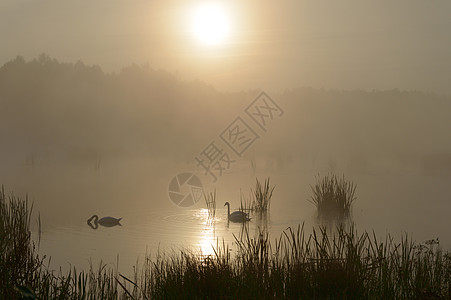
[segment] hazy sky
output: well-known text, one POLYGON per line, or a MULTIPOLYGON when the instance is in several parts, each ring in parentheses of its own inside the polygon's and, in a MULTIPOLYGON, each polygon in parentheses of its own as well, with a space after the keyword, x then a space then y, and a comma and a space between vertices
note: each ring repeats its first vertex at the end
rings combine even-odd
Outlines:
POLYGON ((256 0, 228 0, 223 2, 229 18, 230 36, 224 43, 213 46, 204 45, 192 36, 190 15, 191 9, 207 1, 187 0, 135 1, 115 0, 0 0, 0 65, 21 54, 28 60, 45 53, 61 61, 70 62, 82 61, 88 64, 98 64, 106 71, 118 71, 125 65, 148 63, 154 68, 177 72, 184 79, 198 78, 225 90, 260 88, 269 91, 304 86, 345 89, 411 89, 451 94, 451 1, 399 0, 379 0, 375 1, 353 0, 328 1, 322 0, 284 0, 278 1, 256 0))

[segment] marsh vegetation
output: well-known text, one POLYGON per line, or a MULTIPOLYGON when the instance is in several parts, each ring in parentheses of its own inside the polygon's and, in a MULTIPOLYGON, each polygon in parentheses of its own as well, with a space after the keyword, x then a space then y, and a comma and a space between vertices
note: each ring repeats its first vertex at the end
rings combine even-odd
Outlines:
POLYGON ((342 221, 348 219, 351 215, 352 204, 356 199, 355 190, 356 192, 356 184, 349 180, 345 179, 344 174, 341 178, 334 174, 329 174, 323 177, 317 176, 317 181, 315 185, 311 185, 311 189, 313 194, 309 200, 312 203, 316 206, 317 210, 318 218, 322 219, 342 221))
POLYGON ((188 299, 196 298, 287 299, 297 298, 324 299, 447 299, 451 296, 451 253, 440 248, 439 240, 431 240, 424 243, 416 243, 404 234, 398 243, 390 234, 381 239, 373 232, 359 232, 352 226, 324 227, 314 228, 311 234, 307 234, 304 225, 288 228, 283 234, 271 241, 270 233, 261 231, 254 236, 248 232, 241 237, 236 237, 237 250, 232 255, 229 246, 219 241, 213 247, 213 254, 204 256, 191 249, 160 253, 154 258, 147 257, 143 264, 135 266, 132 278, 123 275, 116 269, 102 265, 78 272, 75 266, 67 273, 49 271, 45 264, 47 258, 38 256, 30 235, 31 209, 26 201, 12 196, 6 197, 3 189, 0 195, 0 233, 1 237, 0 282, 0 295, 4 298, 14 299, 26 296, 42 299, 188 299))
POLYGON ((207 193, 205 190, 203 194, 207 209, 208 213, 208 219, 209 221, 213 221, 215 217, 216 213, 216 190, 214 190, 214 192, 207 193))
POLYGON ((255 188, 251 188, 248 196, 242 191, 240 191, 240 210, 247 212, 257 213, 261 214, 268 213, 270 208, 270 205, 274 190, 276 186, 270 186, 270 179, 268 176, 263 182, 256 178, 255 183, 255 188))

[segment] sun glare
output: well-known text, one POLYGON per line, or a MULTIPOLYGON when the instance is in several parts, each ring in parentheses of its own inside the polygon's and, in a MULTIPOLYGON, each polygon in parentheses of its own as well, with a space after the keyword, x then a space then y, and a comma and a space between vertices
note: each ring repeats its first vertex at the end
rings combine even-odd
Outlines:
POLYGON ((193 10, 191 24, 191 31, 198 40, 204 44, 209 45, 217 45, 226 42, 230 32, 230 22, 227 10, 221 3, 212 2, 210 3, 204 3, 200 5, 193 10))

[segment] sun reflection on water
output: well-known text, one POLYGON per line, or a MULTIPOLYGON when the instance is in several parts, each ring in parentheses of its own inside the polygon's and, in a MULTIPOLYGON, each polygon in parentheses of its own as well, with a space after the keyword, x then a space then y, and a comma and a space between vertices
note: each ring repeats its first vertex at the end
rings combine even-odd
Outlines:
POLYGON ((202 221, 203 228, 200 233, 199 239, 196 243, 196 247, 200 252, 200 256, 204 257, 213 256, 215 255, 214 248, 217 244, 218 239, 216 235, 215 224, 216 219, 209 216, 207 209, 203 208, 198 211, 198 216, 202 221))

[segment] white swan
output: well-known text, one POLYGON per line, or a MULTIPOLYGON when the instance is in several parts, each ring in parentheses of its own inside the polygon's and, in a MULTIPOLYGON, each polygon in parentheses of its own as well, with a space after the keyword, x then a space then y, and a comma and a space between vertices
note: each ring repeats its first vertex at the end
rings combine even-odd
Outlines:
POLYGON ((106 217, 99 219, 97 215, 93 215, 92 217, 87 220, 88 225, 92 225, 91 224, 92 219, 94 219, 94 223, 96 226, 96 228, 99 224, 105 227, 112 227, 117 225, 121 226, 120 221, 123 218, 106 217))
POLYGON ((248 214, 242 211, 236 211, 231 214, 230 213, 230 206, 229 202, 226 202, 224 206, 227 206, 228 212, 228 220, 232 222, 243 222, 250 221, 248 214))

